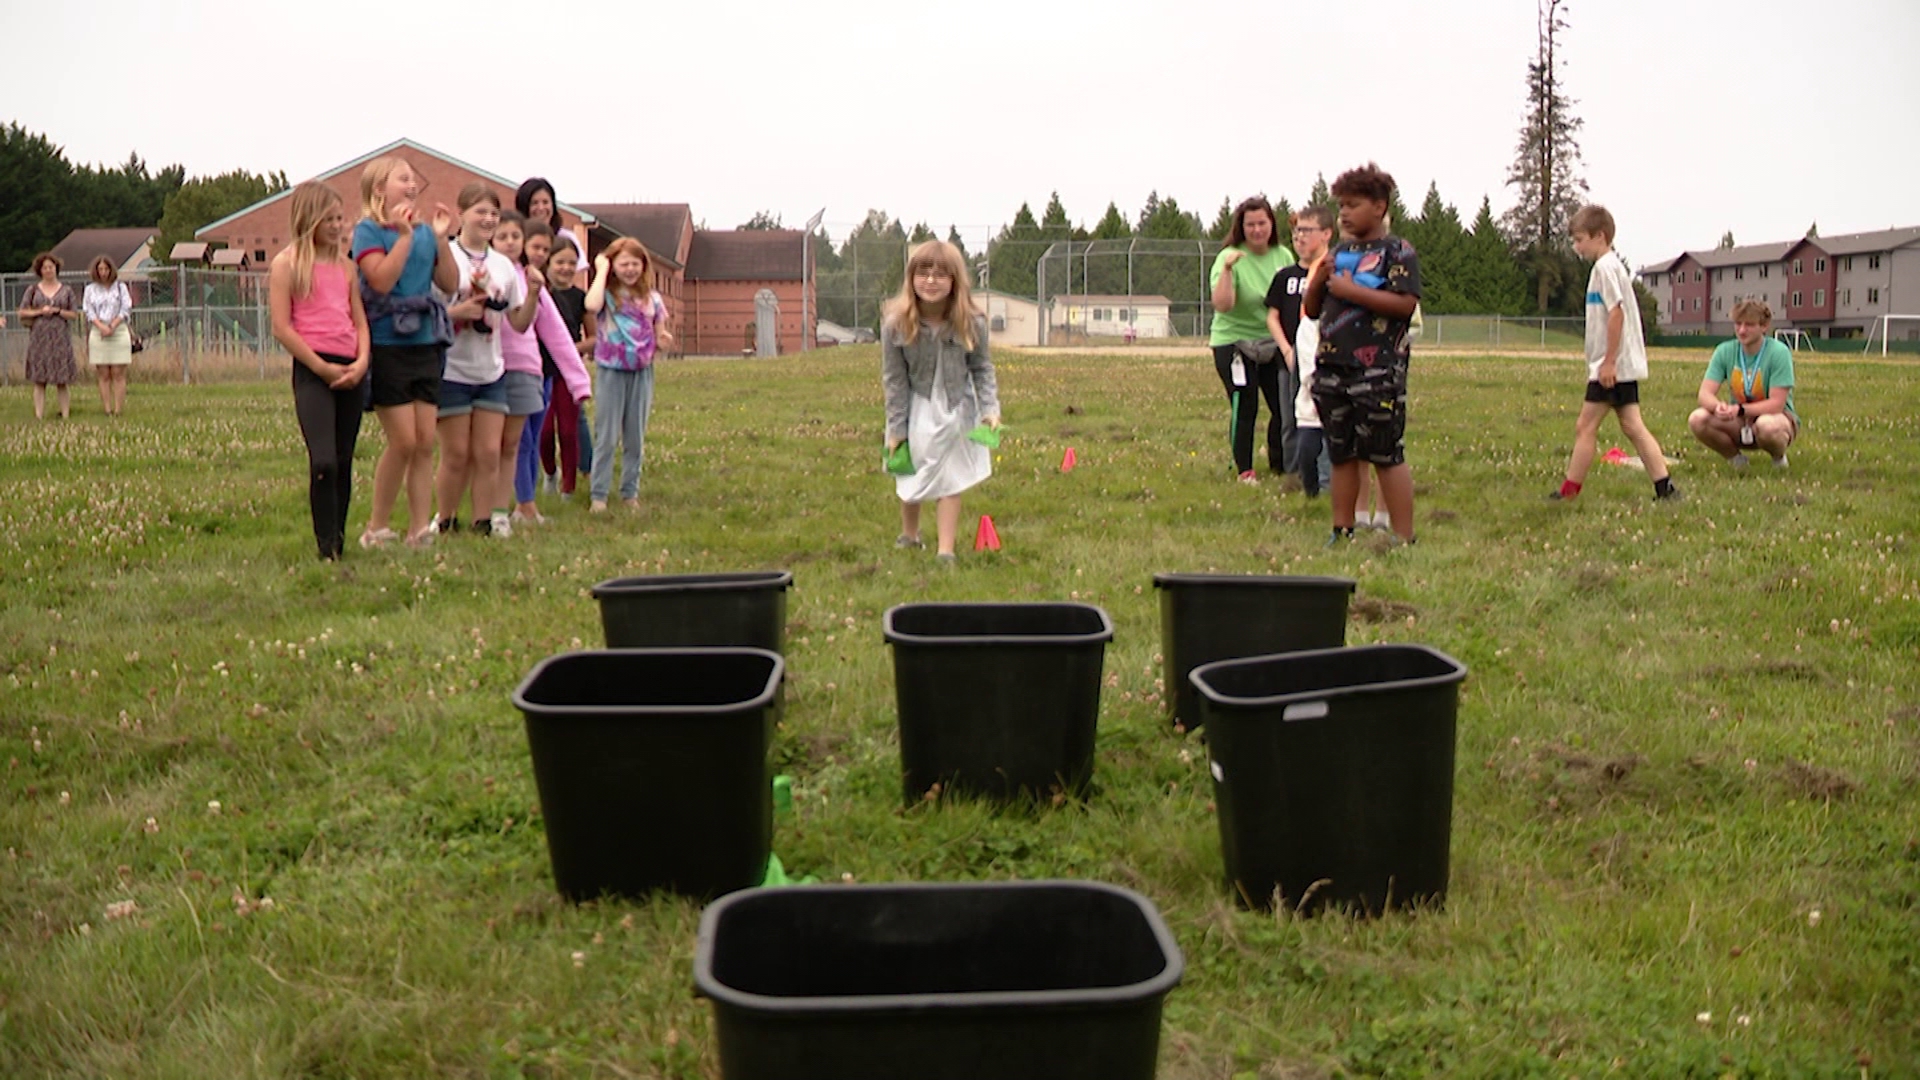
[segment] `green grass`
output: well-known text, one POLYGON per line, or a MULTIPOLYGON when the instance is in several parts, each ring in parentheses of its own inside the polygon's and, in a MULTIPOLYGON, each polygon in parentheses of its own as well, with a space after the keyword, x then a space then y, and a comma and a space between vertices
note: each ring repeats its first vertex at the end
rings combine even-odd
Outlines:
MULTIPOLYGON (((1689 502, 1656 507, 1642 473, 1599 464, 1576 505, 1543 502, 1565 463, 1583 376, 1577 361, 1416 358, 1411 445, 1422 543, 1324 552, 1325 503, 1231 482, 1218 383, 1205 359, 1002 356, 999 370, 1010 436, 966 514, 992 514, 1006 549, 937 573, 930 554, 895 552, 896 505, 879 465, 880 401, 872 347, 769 361, 679 361, 661 370, 640 517, 553 507, 554 525, 504 543, 458 538, 427 553, 351 551, 339 569, 310 557, 302 456, 284 383, 136 388, 125 420, 108 424, 83 393, 71 423, 34 424, 23 390, 0 395, 0 669, 0 1075, 11 1077, 717 1076, 708 1006, 691 992, 695 903, 562 905, 554 896, 513 687, 538 658, 600 639, 589 585, 620 574, 791 568, 788 705, 774 757, 795 779, 796 812, 776 825, 776 849, 791 872, 864 881, 1082 877, 1128 885, 1155 901, 1186 951, 1187 977, 1166 1003, 1160 1076, 1172 1078, 1363 1076, 1914 1076, 1920 1069, 1920 595, 1915 544, 1920 381, 1901 365, 1804 363, 1796 399, 1809 422, 1789 473, 1732 474, 1684 437, 1702 359, 1656 364, 1644 407, 1689 502), (1228 901, 1200 740, 1163 721, 1156 571, 1342 573, 1360 581, 1349 640, 1427 643, 1464 660, 1450 899, 1443 911, 1369 921, 1246 914, 1228 901), (1095 795, 1084 803, 1020 813, 958 803, 900 810, 891 668, 879 617, 892 603, 925 600, 1085 600, 1112 613, 1095 795)), ((355 530, 364 518, 378 433, 361 446, 355 530)))

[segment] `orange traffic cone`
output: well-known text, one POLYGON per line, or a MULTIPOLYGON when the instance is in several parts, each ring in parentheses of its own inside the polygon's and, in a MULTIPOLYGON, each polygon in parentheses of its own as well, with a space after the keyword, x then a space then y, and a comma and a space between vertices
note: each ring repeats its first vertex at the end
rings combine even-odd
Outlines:
POLYGON ((1073 447, 1068 447, 1063 456, 1059 470, 1063 473, 1071 471, 1077 465, 1077 456, 1073 447))
POLYGON ((1001 543, 991 517, 986 515, 982 515, 977 528, 974 549, 976 551, 988 550, 997 551, 1001 549, 1001 543))

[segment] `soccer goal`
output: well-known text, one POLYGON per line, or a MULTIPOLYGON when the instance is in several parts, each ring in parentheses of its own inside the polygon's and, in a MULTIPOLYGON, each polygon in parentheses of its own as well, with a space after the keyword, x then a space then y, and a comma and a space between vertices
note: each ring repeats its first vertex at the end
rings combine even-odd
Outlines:
POLYGON ((1774 336, 1791 350, 1796 351, 1810 351, 1812 347, 1806 334, 1798 329, 1775 329, 1774 336))
POLYGON ((1863 353, 1871 352, 1877 339, 1881 353, 1884 357, 1888 352, 1888 341, 1896 334, 1902 334, 1904 339, 1920 341, 1920 315, 1908 314, 1889 314, 1875 317, 1869 324, 1864 346, 1863 353))

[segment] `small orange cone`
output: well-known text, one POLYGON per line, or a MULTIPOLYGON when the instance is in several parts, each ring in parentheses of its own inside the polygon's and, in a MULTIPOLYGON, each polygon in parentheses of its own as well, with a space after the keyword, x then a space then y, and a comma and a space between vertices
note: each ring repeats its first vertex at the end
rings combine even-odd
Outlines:
POLYGON ((997 551, 1001 549, 1001 543, 991 517, 986 515, 982 515, 977 528, 974 549, 976 551, 988 550, 997 551))
POLYGON ((1071 471, 1077 464, 1077 456, 1073 447, 1068 447, 1063 456, 1059 470, 1063 473, 1071 471))

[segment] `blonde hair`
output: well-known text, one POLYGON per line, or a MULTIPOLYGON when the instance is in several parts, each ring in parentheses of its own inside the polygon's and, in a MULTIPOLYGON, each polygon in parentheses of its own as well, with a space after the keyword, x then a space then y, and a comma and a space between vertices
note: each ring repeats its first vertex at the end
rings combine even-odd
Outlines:
POLYGON ((1745 299, 1735 303, 1732 309, 1732 317, 1735 322, 1743 322, 1765 326, 1771 326, 1771 309, 1765 302, 1752 299, 1745 299))
MULTIPOLYGON (((297 186, 290 197, 290 226, 293 238, 287 249, 292 253, 292 296, 304 298, 312 294, 312 268, 317 256, 315 234, 326 218, 342 201, 339 195, 327 185, 309 180, 297 186)), ((337 257, 337 249, 326 254, 330 260, 337 257)))
POLYGON ((946 323, 967 350, 971 350, 977 346, 972 316, 976 313, 971 300, 968 269, 958 248, 944 240, 930 240, 919 245, 910 252, 901 292, 886 304, 884 316, 901 336, 903 343, 911 344, 917 339, 920 319, 946 323), (952 280, 952 289, 938 314, 925 310, 914 290, 914 276, 924 268, 937 268, 945 271, 952 280))
POLYGON ((613 241, 603 252, 608 261, 608 279, 606 291, 617 299, 626 293, 626 287, 612 271, 612 265, 621 255, 634 254, 643 260, 641 276, 634 288, 637 293, 634 297, 643 307, 647 306, 655 287, 652 256, 639 240, 629 237, 622 237, 613 241))
POLYGON ((362 174, 360 187, 363 215, 378 224, 384 225, 387 217, 384 188, 393 171, 401 165, 406 165, 412 171, 411 165, 404 158, 397 156, 388 156, 375 159, 367 165, 362 174))

